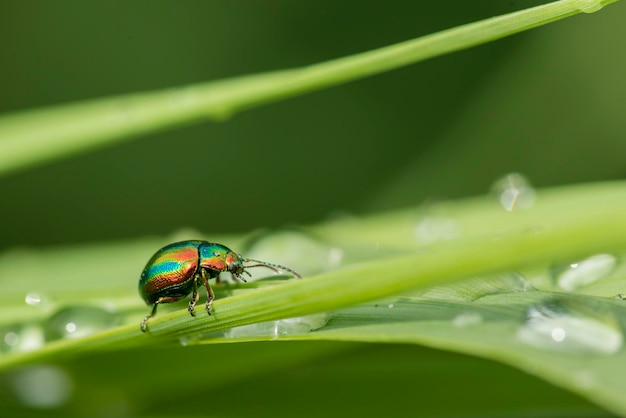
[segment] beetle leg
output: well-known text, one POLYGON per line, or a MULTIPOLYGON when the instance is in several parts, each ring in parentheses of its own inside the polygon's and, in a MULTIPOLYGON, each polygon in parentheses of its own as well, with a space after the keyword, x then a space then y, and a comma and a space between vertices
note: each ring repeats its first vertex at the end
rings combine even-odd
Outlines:
POLYGON ((193 278, 193 287, 192 298, 189 303, 188 308, 188 310, 191 316, 195 316, 195 306, 196 304, 199 299, 199 294, 197 290, 197 283, 199 275, 196 273, 193 278))
POLYGON ((157 309, 160 300, 157 300, 154 304, 151 313, 142 320, 141 325, 141 331, 145 333, 147 329, 147 321, 154 316, 155 316, 157 309))
POLYGON ((211 315, 211 305, 215 297, 214 293, 212 289, 209 284, 205 269, 202 269, 202 276, 207 293, 206 309, 208 314, 211 315))
POLYGON ((153 305, 151 313, 142 320, 141 325, 141 331, 145 333, 147 329, 147 324, 148 320, 155 316, 157 311, 158 305, 161 303, 168 303, 173 302, 178 300, 178 298, 168 297, 161 297, 153 305))

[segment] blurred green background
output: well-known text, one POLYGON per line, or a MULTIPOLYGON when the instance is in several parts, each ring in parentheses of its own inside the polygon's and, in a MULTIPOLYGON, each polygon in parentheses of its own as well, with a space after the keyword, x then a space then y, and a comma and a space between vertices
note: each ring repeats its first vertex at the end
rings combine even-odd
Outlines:
MULTIPOLYGON (((626 58, 623 53, 626 5, 618 3, 594 15, 581 15, 500 41, 349 84, 245 112, 223 123, 207 123, 165 132, 0 178, 0 216, 7 221, 0 223, 0 247, 99 241, 167 233, 184 226, 208 232, 244 232, 255 228, 316 222, 339 212, 364 213, 419 204, 425 200, 484 194, 496 178, 513 170, 525 174, 536 187, 625 177, 626 173, 623 113, 626 108, 626 58)), ((179 1, 89 2, 64 0, 52 2, 4 2, 0 7, 1 71, 2 113, 129 92, 151 90, 252 73, 301 66, 376 48, 468 22, 541 3, 526 1, 433 2, 379 1, 179 1)))
MULTIPOLYGON (((248 232, 260 228, 315 223, 338 214, 365 214, 438 200, 487 193, 495 180, 508 172, 521 172, 537 187, 625 178, 626 56, 623 52, 626 35, 626 2, 619 2, 594 15, 580 15, 499 41, 345 85, 247 111, 223 123, 206 123, 153 135, 0 177, 0 250, 21 246, 44 247, 161 236, 187 226, 209 234, 248 232)), ((303 66, 368 50, 544 2, 515 0, 429 2, 389 0, 245 1, 99 1, 58 0, 46 2, 5 2, 0 5, 0 113, 132 92, 154 90, 241 75, 303 66)), ((180 416, 285 416, 300 406, 303 416, 345 416, 356 410, 363 417, 416 409, 435 416, 530 416, 539 404, 542 416, 604 416, 602 412, 578 397, 505 366, 465 356, 409 346, 371 344, 252 343, 188 348, 167 347, 91 355, 61 365, 75 386, 71 402, 57 411, 62 416, 180 416), (513 382, 493 388, 493 382, 513 382)), ((0 380, 0 404, 16 416, 47 416, 48 410, 28 409, 10 393, 8 380, 0 380)))

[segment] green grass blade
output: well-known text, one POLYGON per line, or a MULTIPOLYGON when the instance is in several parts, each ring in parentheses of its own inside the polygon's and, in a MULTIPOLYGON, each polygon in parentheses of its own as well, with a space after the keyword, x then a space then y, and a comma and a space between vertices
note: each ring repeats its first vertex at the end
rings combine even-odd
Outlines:
POLYGON ((0 174, 28 167, 43 161, 59 158, 152 132, 206 120, 221 120, 242 110, 369 76, 498 39, 582 12, 593 12, 617 0, 562 0, 556 2, 472 23, 387 47, 298 69, 282 71, 153 92, 132 94, 6 115, 0 118, 0 174))
MULTIPOLYGON (((155 343, 162 339, 185 338, 247 324, 334 310, 400 293, 475 276, 581 257, 601 252, 617 253, 626 250, 626 224, 622 221, 626 208, 626 184, 614 183, 593 188, 583 186, 559 189, 539 194, 535 209, 509 214, 489 199, 479 202, 459 202, 457 210, 466 217, 460 221, 469 231, 457 239, 434 244, 415 252, 407 242, 403 247, 410 251, 400 255, 356 263, 344 268, 301 280, 291 280, 283 284, 253 288, 215 301, 213 316, 199 315, 192 320, 184 309, 167 315, 163 311, 149 323, 150 335, 142 335, 137 323, 147 311, 135 294, 136 270, 124 276, 102 281, 102 287, 111 281, 126 289, 124 294, 136 298, 137 312, 129 316, 129 325, 77 340, 63 340, 46 344, 39 350, 0 357, 0 368, 42 359, 50 359, 96 348, 119 348, 130 345, 155 343), (502 214, 509 222, 500 225, 498 214, 502 214), (470 230, 470 219, 481 223, 470 230), (567 207, 576 207, 581 210, 562 212, 567 207), (492 219, 492 223, 482 223, 485 216, 492 219)), ((54 273, 74 275, 77 291, 83 286, 85 293, 73 296, 75 303, 86 303, 87 297, 101 297, 103 290, 87 286, 98 285, 98 280, 85 281, 85 277, 98 269, 96 258, 87 255, 83 265, 78 255, 65 254, 58 258, 57 271, 53 264, 28 279, 27 260, 10 255, 4 260, 5 270, 0 270, 0 282, 8 284, 5 297, 17 294, 15 276, 19 271, 23 278, 19 283, 22 291, 54 273)), ((364 220, 361 227, 372 236, 379 234, 383 243, 385 235, 395 231, 400 246, 404 232, 414 224, 393 223, 406 216, 391 214, 385 219, 364 220)), ((124 262, 123 257, 106 259, 104 252, 100 252, 104 278, 109 267, 124 262)), ((61 277, 48 282, 50 291, 64 281, 61 277)), ((72 289, 59 289, 61 296, 72 293, 72 289)), ((11 309, 10 303, 5 303, 2 309, 11 309)), ((145 260, 139 259, 134 263, 141 266, 145 260)))

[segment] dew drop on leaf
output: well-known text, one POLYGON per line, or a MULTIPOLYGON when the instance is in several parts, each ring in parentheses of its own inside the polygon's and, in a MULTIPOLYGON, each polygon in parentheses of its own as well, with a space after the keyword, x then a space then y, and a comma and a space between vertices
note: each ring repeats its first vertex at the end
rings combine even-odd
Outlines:
POLYGON ((619 352, 623 345, 623 335, 618 323, 610 313, 597 306, 590 306, 582 305, 582 302, 554 302, 546 304, 534 305, 529 308, 525 323, 518 329, 517 334, 518 339, 528 345, 542 349, 580 355, 610 355, 619 352))
POLYGON ((81 338, 91 334, 111 328, 119 324, 117 315, 111 311, 97 307, 85 306, 74 306, 60 309, 49 318, 44 325, 45 338, 48 342, 60 339, 72 339, 81 338))
POLYGON ((499 203, 506 211, 511 212, 519 210, 525 210, 529 209, 534 205, 536 198, 536 194, 534 189, 526 177, 518 173, 510 173, 495 181, 492 187, 492 192, 496 197, 499 203))
POLYGON ((31 292, 26 295, 25 299, 25 303, 29 305, 38 305, 42 302, 42 298, 43 299, 41 295, 37 293, 31 292))
POLYGON ((617 258, 609 254, 598 254, 582 260, 551 267, 551 273, 558 286, 567 291, 573 291, 607 277, 613 272, 617 265, 617 258))
POLYGON ((44 337, 42 328, 36 324, 17 324, 6 327, 0 330, 0 353, 8 353, 33 351, 39 349, 44 343, 44 337))
POLYGON ((329 315, 324 313, 284 319, 275 321, 271 321, 236 327, 226 331, 224 335, 228 338, 269 337, 277 338, 281 336, 302 335, 323 327, 328 323, 329 315))
POLYGON ((483 322, 483 318, 481 314, 477 312, 467 311, 469 312, 464 312, 460 313, 453 318, 452 322, 455 327, 460 328, 465 328, 477 325, 483 322))
POLYGON ((460 234, 460 229, 458 223, 452 218, 431 215, 420 219, 414 229, 414 236, 418 243, 426 245, 441 241, 446 241, 456 239, 460 234))

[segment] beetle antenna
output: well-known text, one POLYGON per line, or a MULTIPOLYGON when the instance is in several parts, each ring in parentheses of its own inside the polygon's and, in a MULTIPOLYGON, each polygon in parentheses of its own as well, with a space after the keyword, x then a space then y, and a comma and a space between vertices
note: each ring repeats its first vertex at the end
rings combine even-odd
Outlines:
POLYGON ((265 267, 270 269, 277 273, 280 273, 280 271, 285 271, 290 273, 296 277, 301 279, 302 277, 301 275, 292 269, 281 265, 270 263, 252 259, 244 259, 244 262, 254 262, 259 264, 249 266, 245 266, 245 268, 258 267, 265 267))
MULTIPOLYGON (((265 264, 255 264, 253 265, 245 266, 246 269, 256 267, 264 267, 268 268, 272 270, 276 273, 280 273, 280 270, 271 266, 269 266, 265 264)), ((249 261, 251 260, 246 260, 249 261)))

